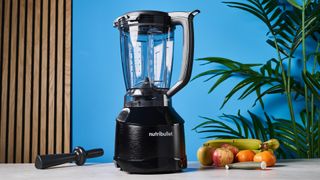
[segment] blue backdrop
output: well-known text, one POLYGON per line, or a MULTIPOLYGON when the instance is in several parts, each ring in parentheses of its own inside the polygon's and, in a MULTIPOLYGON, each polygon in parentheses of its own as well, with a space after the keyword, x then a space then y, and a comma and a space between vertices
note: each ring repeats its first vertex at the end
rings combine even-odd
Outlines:
MULTIPOLYGON (((73 95, 72 104, 72 146, 80 145, 86 148, 102 147, 105 151, 104 157, 93 160, 100 162, 112 162, 114 140, 115 118, 122 108, 125 91, 122 73, 118 30, 111 26, 115 18, 129 11, 138 10, 183 11, 201 10, 200 14, 194 19, 195 37, 195 58, 211 56, 221 56, 244 62, 253 63, 264 62, 274 56, 274 50, 265 43, 267 29, 254 17, 241 11, 227 7, 219 0, 204 0, 200 1, 190 0, 141 0, 137 1, 127 0, 108 1, 104 0, 73 0, 73 82, 72 91, 73 95)), ((253 97, 241 102, 234 98, 221 111, 219 108, 227 92, 234 84, 236 79, 229 81, 218 88, 211 94, 206 94, 212 83, 204 83, 202 78, 191 82, 181 91, 173 97, 173 104, 178 113, 185 119, 186 147, 189 160, 196 160, 196 150, 205 140, 191 129, 201 121, 200 116, 216 117, 224 113, 236 114, 239 109, 243 112, 251 108, 253 97)), ((181 36, 181 29, 177 28, 175 36, 176 40, 173 76, 172 83, 178 78, 180 68, 182 43, 181 36)), ((193 76, 209 68, 209 66, 200 66, 200 62, 194 62, 193 76)), ((278 113, 287 114, 286 109, 279 111, 279 106, 275 103, 267 105, 267 109, 276 108, 278 113)), ((254 107, 253 112, 260 111, 254 107)))

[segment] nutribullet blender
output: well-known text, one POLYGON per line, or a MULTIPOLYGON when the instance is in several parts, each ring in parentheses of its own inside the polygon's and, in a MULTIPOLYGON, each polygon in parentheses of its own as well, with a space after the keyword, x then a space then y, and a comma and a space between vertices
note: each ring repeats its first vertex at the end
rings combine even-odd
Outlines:
POLYGON ((124 99, 124 107, 116 119, 116 128, 114 161, 117 167, 124 171, 131 173, 154 173, 177 172, 187 167, 187 159, 185 150, 184 121, 174 109, 172 106, 171 98, 189 82, 192 70, 194 43, 193 18, 200 10, 196 10, 191 12, 175 12, 145 11, 138 11, 130 12, 119 17, 115 20, 114 25, 120 32, 120 37, 121 55, 123 75, 125 80, 126 92, 124 99), (170 86, 172 70, 174 42, 174 35, 175 27, 179 25, 183 27, 183 49, 181 71, 179 79, 173 86, 170 86))

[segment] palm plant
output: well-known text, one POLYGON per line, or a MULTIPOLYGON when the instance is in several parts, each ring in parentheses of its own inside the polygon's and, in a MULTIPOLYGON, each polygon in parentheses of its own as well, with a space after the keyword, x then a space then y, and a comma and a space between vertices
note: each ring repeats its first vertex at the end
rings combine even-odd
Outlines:
POLYGON ((231 77, 236 76, 243 79, 234 86, 226 96, 222 104, 221 108, 238 92, 240 93, 239 100, 243 100, 251 94, 256 93, 256 99, 253 103, 254 107, 259 101, 259 105, 264 109, 264 100, 266 96, 273 94, 285 95, 290 115, 290 119, 285 119, 274 117, 270 117, 266 111, 264 117, 260 117, 248 111, 250 119, 246 118, 239 113, 236 115, 229 115, 223 114, 218 120, 206 117, 202 117, 205 121, 194 128, 198 133, 211 133, 205 138, 257 138, 263 140, 270 138, 277 138, 282 145, 277 155, 284 158, 291 157, 304 157, 309 158, 316 157, 320 157, 320 73, 319 69, 320 63, 320 55, 319 51, 320 45, 320 0, 304 0, 301 5, 294 0, 287 0, 287 2, 283 2, 279 0, 247 0, 247 2, 224 2, 227 6, 245 11, 253 15, 262 21, 268 29, 266 42, 275 49, 277 55, 263 64, 246 64, 225 58, 217 57, 209 57, 197 59, 205 63, 201 65, 217 64, 219 66, 199 74, 193 78, 207 77, 206 82, 216 77, 218 77, 207 93, 213 92, 219 85, 231 77), (298 58, 302 58, 303 66, 300 77, 293 76, 291 70, 292 65, 298 58), (304 99, 305 108, 300 113, 298 119, 294 109, 295 103, 299 97, 304 99), (317 46, 314 50, 307 49, 306 40, 310 41, 317 46), (298 53, 297 49, 302 49, 302 56, 298 53), (230 123, 237 127, 234 129, 229 127, 230 123), (312 61, 310 66, 308 61, 312 61))

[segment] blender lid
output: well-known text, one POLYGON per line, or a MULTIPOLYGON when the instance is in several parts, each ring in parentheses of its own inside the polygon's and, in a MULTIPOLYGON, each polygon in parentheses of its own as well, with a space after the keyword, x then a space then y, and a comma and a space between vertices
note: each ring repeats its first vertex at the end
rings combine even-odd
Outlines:
POLYGON ((146 10, 142 10, 140 11, 135 11, 129 12, 117 18, 113 23, 114 27, 118 27, 118 28, 122 27, 126 27, 134 25, 149 25, 166 26, 170 26, 171 24, 171 19, 168 13, 160 11, 146 10))

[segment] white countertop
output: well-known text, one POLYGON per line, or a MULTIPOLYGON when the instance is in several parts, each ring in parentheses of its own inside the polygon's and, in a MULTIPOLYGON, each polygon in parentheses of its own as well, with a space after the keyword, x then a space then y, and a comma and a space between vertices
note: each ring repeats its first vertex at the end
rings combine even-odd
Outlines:
POLYGON ((266 179, 270 180, 277 179, 302 179, 300 180, 320 179, 320 159, 312 159, 310 160, 300 159, 298 160, 285 160, 278 162, 276 167, 269 168, 265 170, 235 170, 233 169, 229 170, 214 168, 203 168, 196 162, 189 162, 187 169, 180 173, 165 174, 147 175, 128 174, 128 173, 120 171, 119 169, 115 168, 113 163, 89 164, 82 166, 77 166, 73 164, 67 164, 44 170, 39 170, 35 168, 33 164, 0 164, 0 180, 8 180, 22 179, 34 180, 59 180, 72 179, 76 180, 89 179, 95 180, 98 179, 102 179, 106 180, 111 179, 123 180, 134 179, 141 180, 146 179, 150 179, 154 180, 159 179, 163 180, 168 179, 176 180, 181 179, 187 180, 208 179, 214 180, 219 179, 230 179, 234 180, 245 179, 255 179, 259 180, 266 179))

